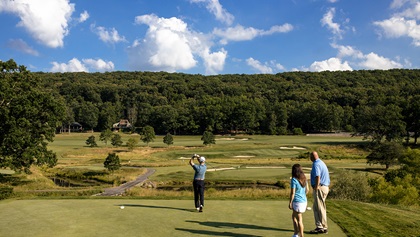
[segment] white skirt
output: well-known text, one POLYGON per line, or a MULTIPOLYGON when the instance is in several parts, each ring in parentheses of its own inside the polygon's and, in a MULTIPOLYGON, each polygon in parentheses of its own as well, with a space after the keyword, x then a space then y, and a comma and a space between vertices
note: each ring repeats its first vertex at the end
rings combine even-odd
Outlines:
POLYGON ((307 202, 293 202, 292 205, 293 210, 300 213, 304 213, 306 210, 307 206, 307 202))

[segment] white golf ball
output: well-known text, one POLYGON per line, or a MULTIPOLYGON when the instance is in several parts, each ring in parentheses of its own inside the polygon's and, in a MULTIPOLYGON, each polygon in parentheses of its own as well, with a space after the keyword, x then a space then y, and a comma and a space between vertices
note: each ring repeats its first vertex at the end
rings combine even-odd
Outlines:
POLYGON ((120 206, 120 209, 124 209, 125 207, 124 206, 120 206))
POLYGON ((311 210, 311 207, 307 207, 307 210, 311 210))

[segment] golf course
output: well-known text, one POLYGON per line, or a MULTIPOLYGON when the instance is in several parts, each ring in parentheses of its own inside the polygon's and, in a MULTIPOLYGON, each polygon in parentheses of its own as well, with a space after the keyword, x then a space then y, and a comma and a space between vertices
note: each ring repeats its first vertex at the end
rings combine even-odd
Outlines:
MULTIPOLYGON (((58 165, 53 168, 33 167, 31 175, 18 174, 8 170, 1 170, 3 177, 15 185, 12 196, 1 201, 0 236, 291 236, 293 232, 291 212, 288 208, 290 169, 293 164, 300 163, 308 175, 312 164, 307 153, 316 149, 329 168, 333 185, 342 177, 340 172, 348 170, 371 177, 380 176, 384 169, 379 165, 368 166, 365 159, 366 153, 362 148, 365 141, 360 137, 328 135, 318 136, 216 136, 216 144, 204 146, 199 136, 174 136, 174 145, 168 146, 162 142, 162 137, 158 136, 150 144, 140 144, 131 151, 124 146, 116 147, 99 142, 97 147, 87 147, 85 141, 92 135, 99 137, 99 133, 74 133, 70 134, 58 134, 49 147, 58 154, 58 165), (194 207, 191 183, 193 172, 187 161, 194 152, 206 157, 208 169, 206 176, 206 200, 204 210, 201 214, 194 207), (144 181, 126 189, 121 195, 101 196, 104 190, 126 184, 146 174, 147 170, 155 171, 144 181), (122 168, 113 172, 108 172, 103 165, 107 153, 118 153, 122 168)), ((402 207, 327 198, 327 206, 329 230, 328 236, 418 236, 417 228, 420 224, 419 207, 402 207), (398 232, 388 232, 396 224, 406 227, 398 232)), ((312 210, 307 210, 303 215, 306 235, 314 226, 314 219, 312 210)), ((124 142, 138 134, 121 134, 124 142)), ((310 193, 307 204, 312 205, 310 193)))

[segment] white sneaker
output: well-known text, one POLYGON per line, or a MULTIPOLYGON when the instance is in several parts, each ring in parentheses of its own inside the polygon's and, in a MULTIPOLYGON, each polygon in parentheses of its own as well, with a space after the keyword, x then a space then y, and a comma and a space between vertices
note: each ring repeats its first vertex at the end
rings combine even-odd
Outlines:
POLYGON ((294 235, 291 237, 299 237, 299 235, 294 235))
POLYGON ((197 209, 198 212, 200 209, 200 207, 195 208, 197 209))

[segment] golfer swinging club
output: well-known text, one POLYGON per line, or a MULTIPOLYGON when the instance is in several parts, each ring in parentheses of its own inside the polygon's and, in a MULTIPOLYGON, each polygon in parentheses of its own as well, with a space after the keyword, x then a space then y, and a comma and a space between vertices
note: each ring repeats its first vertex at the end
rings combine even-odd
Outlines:
POLYGON ((194 195, 195 206, 196 208, 199 212, 203 212, 204 202, 204 196, 205 182, 204 184, 205 174, 207 168, 205 164, 205 157, 194 154, 191 158, 189 162, 189 163, 195 171, 193 183, 194 195), (193 160, 194 160, 195 157, 199 163, 199 165, 194 164, 193 160))

